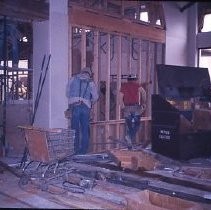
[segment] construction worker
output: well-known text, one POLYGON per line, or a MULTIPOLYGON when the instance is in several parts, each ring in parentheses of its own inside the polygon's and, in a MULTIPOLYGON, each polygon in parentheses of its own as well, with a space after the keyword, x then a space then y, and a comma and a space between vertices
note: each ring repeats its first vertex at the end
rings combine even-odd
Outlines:
POLYGON ((146 95, 146 93, 142 86, 137 82, 137 78, 136 75, 129 75, 127 79, 127 82, 122 83, 120 91, 120 106, 123 110, 125 120, 126 124, 126 134, 125 138, 128 145, 128 147, 130 150, 135 143, 136 134, 140 127, 140 121, 141 115, 145 109, 146 95))
POLYGON ((85 154, 88 152, 90 132, 89 128, 90 124, 90 112, 93 104, 98 100, 99 96, 98 90, 96 85, 92 79, 93 75, 91 68, 87 67, 86 67, 82 69, 80 73, 70 78, 70 79, 67 86, 67 90, 66 94, 69 100, 69 108, 71 111, 71 129, 75 130, 75 143, 74 147, 76 155, 77 154, 85 154))

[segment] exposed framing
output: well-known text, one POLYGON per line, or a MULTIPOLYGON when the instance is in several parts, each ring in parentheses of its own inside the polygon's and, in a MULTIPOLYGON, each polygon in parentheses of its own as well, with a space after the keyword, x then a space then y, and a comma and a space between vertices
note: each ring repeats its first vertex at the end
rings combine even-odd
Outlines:
MULTIPOLYGON (((151 90, 150 86, 151 64, 154 53, 150 47, 152 43, 158 43, 165 44, 165 30, 134 23, 127 23, 123 20, 113 18, 99 15, 78 7, 70 7, 70 27, 79 27, 81 29, 81 67, 86 66, 86 29, 92 30, 94 34, 93 44, 94 46, 94 61, 92 66, 94 73, 94 81, 99 84, 100 80, 99 75, 100 68, 99 63, 99 32, 106 32, 106 76, 105 80, 106 86, 105 120, 99 121, 96 115, 99 111, 99 106, 96 104, 93 108, 95 114, 91 126, 91 150, 95 152, 119 146, 112 140, 121 140, 124 135, 124 119, 121 118, 121 112, 120 107, 117 102, 115 109, 116 115, 116 120, 110 120, 110 107, 111 61, 111 35, 114 33, 118 40, 116 52, 117 59, 116 80, 116 102, 119 101, 119 92, 121 84, 122 72, 122 36, 127 36, 130 40, 129 45, 130 45, 128 54, 128 63, 129 71, 131 71, 131 42, 132 38, 138 39, 138 56, 137 63, 138 69, 137 73, 140 82, 146 82, 147 98, 147 105, 151 104, 151 90), (148 43, 149 41, 147 50, 145 54, 146 60, 146 72, 143 72, 142 61, 142 43, 147 41, 148 43), (101 128, 104 132, 99 138, 99 132, 101 128), (145 81, 140 79, 145 73, 145 81)), ((151 113, 149 106, 144 117, 140 120, 144 122, 144 127, 142 132, 144 132, 143 139, 137 139, 138 143, 145 140, 150 141, 150 129, 151 113)), ((71 31, 70 40, 72 40, 72 32, 71 31)), ((162 56, 162 60, 160 63, 164 61, 162 56)), ((73 64, 69 64, 70 68, 73 64)))
POLYGON ((70 9, 70 21, 72 25, 84 26, 92 28, 97 28, 101 31, 105 31, 109 32, 125 34, 126 35, 130 35, 133 37, 139 37, 139 38, 148 40, 156 42, 165 43, 165 30, 160 28, 142 24, 127 20, 113 17, 102 13, 98 14, 94 13, 93 12, 83 8, 77 7, 73 7, 73 5, 70 9))

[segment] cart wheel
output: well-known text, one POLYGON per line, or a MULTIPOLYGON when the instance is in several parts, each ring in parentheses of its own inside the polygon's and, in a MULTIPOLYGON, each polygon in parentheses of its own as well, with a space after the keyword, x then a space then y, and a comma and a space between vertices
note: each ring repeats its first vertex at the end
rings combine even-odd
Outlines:
POLYGON ((48 189, 48 185, 46 181, 47 180, 41 179, 40 182, 40 189, 43 191, 47 191, 48 189))
POLYGON ((41 190, 43 191, 47 191, 48 190, 48 186, 49 185, 45 184, 41 186, 41 190))
POLYGON ((28 183, 30 178, 26 175, 22 175, 20 178, 19 183, 21 185, 27 185, 28 183))

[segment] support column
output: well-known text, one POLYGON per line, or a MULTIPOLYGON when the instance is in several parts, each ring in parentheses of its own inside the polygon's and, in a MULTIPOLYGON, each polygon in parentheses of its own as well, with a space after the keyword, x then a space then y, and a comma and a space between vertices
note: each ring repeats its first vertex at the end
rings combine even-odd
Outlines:
POLYGON ((49 104, 49 125, 51 128, 58 127, 62 127, 67 128, 67 120, 65 119, 64 112, 68 105, 68 101, 65 94, 66 90, 66 86, 68 81, 68 42, 69 44, 68 35, 68 0, 50 0, 49 23, 50 52, 51 56, 50 71, 49 70, 50 80, 49 89, 50 93, 49 104))
POLYGON ((41 68, 42 60, 46 54, 45 65, 44 63, 43 74, 45 73, 48 58, 50 54, 51 56, 49 67, 45 81, 43 85, 38 107, 35 118, 34 125, 35 126, 46 128, 57 128, 55 127, 65 128, 69 125, 64 115, 64 112, 68 105, 68 101, 65 94, 66 90, 66 85, 68 81, 68 48, 69 44, 68 35, 68 0, 49 0, 49 20, 41 22, 33 22, 33 70, 34 68, 33 77, 33 94, 34 96, 33 101, 35 101, 35 98, 38 87, 38 83, 41 72, 41 68))

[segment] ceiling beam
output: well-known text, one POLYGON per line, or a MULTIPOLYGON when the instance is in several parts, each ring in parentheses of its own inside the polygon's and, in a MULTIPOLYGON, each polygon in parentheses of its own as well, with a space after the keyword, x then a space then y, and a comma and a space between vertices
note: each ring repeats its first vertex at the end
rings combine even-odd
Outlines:
POLYGON ((183 12, 191 6, 197 2, 190 2, 184 5, 184 6, 180 8, 180 12, 183 12))

